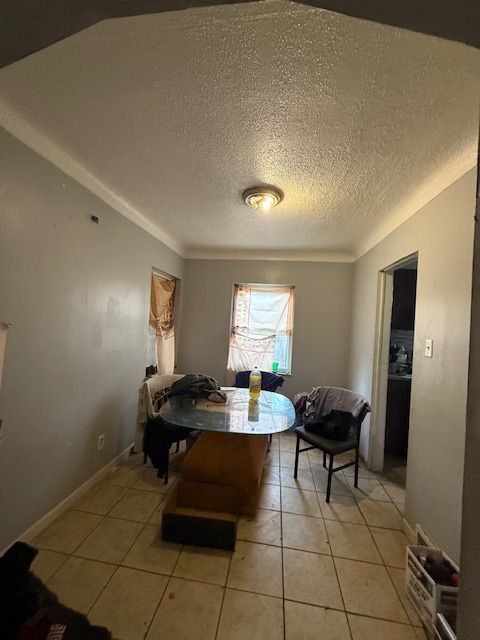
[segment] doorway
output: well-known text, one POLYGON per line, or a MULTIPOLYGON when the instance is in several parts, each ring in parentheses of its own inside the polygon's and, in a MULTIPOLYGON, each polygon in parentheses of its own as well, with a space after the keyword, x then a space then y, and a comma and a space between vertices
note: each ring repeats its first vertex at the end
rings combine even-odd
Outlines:
POLYGON ((377 328, 376 353, 374 373, 373 418, 370 447, 370 464, 375 471, 383 473, 387 480, 405 486, 407 470, 410 405, 412 378, 418 255, 414 254, 382 270, 379 275, 379 298, 377 316, 377 328))

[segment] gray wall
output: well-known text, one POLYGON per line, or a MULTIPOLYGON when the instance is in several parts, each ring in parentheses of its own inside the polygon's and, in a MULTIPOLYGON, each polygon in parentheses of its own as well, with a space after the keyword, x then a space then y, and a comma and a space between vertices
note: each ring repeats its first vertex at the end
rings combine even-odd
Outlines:
MULTIPOLYGON (((475 192, 475 171, 472 170, 442 193, 355 263, 350 382, 353 387, 371 398, 378 271, 414 252, 419 252, 413 375, 407 482, 406 517, 411 524, 422 523, 438 543, 455 559, 459 559, 462 503, 462 490, 465 437, 467 385, 475 192), (424 358, 424 347, 426 338, 434 339, 433 359, 424 358)), ((364 431, 363 452, 367 453, 368 423, 364 431)))
POLYGON ((292 375, 287 377, 282 392, 290 396, 300 390, 310 390, 313 385, 326 384, 343 386, 347 383, 351 310, 351 293, 352 263, 333 263, 221 260, 187 260, 183 290, 184 295, 183 316, 178 364, 178 370, 184 372, 203 372, 215 376, 221 383, 225 382, 233 284, 241 282, 290 284, 296 286, 293 346, 292 375))
POLYGON ((0 198, 0 320, 12 323, 8 338, 3 383, 0 395, 0 416, 4 422, 4 438, 0 450, 0 549, 56 505, 133 441, 138 386, 144 374, 151 268, 155 267, 181 278, 183 260, 162 244, 120 215, 46 161, 3 131, 0 135, 1 179, 0 198), (99 433, 105 433, 105 448, 97 453, 96 442, 99 433), (98 227, 89 220, 91 213, 101 217, 98 227))
MULTIPOLYGON (((479 233, 480 199, 477 199, 477 220, 475 224, 475 236, 472 311, 471 326, 470 359, 467 417, 466 444, 464 478, 461 559, 461 574, 459 612, 459 628, 458 639, 463 640, 477 640, 479 635, 478 626, 479 619, 478 606, 480 599, 480 449, 480 237, 479 233)), ((480 187, 480 181, 477 176, 477 192, 480 187)))

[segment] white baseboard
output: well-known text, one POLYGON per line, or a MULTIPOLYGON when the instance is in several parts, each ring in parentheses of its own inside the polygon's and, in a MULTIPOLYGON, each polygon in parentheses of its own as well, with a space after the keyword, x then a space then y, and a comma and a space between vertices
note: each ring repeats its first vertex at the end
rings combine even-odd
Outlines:
POLYGON ((9 544, 0 553, 1 557, 9 547, 17 541, 29 542, 38 535, 63 513, 69 509, 83 495, 107 475, 123 460, 127 458, 133 447, 133 442, 124 451, 114 458, 107 464, 81 485, 49 512, 41 518, 9 544))

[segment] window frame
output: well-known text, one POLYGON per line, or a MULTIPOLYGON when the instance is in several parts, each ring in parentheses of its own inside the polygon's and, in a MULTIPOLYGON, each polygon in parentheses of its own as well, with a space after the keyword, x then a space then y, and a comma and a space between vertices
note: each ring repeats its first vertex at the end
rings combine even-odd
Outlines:
MULTIPOLYGON (((229 341, 232 334, 236 300, 236 287, 243 287, 255 289, 270 289, 274 288, 283 289, 287 288, 292 290, 293 296, 293 303, 292 324, 291 335, 289 336, 288 353, 288 370, 280 369, 276 370, 278 374, 284 376, 289 376, 293 375, 292 371, 293 359, 293 345, 295 318, 296 286, 291 284, 267 283, 238 282, 234 282, 232 286, 231 303, 229 330, 229 341)), ((228 343, 227 360, 228 358, 228 352, 230 347, 230 343, 228 343)))

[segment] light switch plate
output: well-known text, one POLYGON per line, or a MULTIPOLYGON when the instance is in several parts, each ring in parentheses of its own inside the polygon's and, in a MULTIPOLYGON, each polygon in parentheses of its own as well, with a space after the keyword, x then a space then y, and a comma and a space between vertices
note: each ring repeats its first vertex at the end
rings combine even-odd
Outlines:
POLYGON ((433 357, 433 340, 431 339, 426 339, 425 342, 425 356, 431 358, 433 357))

